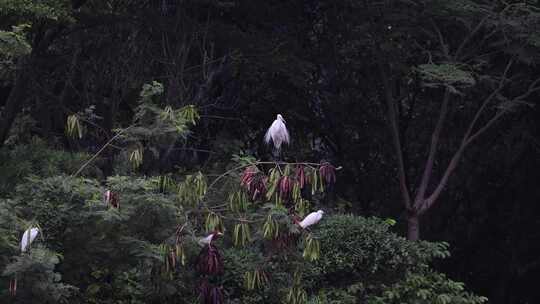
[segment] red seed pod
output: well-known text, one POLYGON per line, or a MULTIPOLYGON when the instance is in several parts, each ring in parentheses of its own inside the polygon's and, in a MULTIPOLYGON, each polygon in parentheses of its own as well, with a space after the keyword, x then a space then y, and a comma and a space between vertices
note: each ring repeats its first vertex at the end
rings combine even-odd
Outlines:
POLYGON ((223 289, 220 285, 220 287, 215 286, 211 288, 210 293, 210 299, 207 300, 211 300, 206 302, 208 304, 220 304, 224 303, 223 289))
POLYGON ((252 166, 247 167, 244 171, 241 177, 241 186, 248 188, 252 181, 254 177, 258 172, 259 171, 257 167, 252 165, 252 166))
POLYGON ((303 189, 307 181, 305 172, 304 167, 304 166, 299 165, 296 169, 295 176, 300 186, 300 189, 303 189))
POLYGON ((220 304, 224 303, 223 288, 222 286, 214 286, 209 283, 207 279, 203 279, 199 284, 198 289, 200 298, 202 303, 207 304, 220 304))
POLYGON ((197 266, 198 271, 203 274, 214 275, 223 273, 223 261, 221 256, 217 248, 213 245, 209 244, 202 249, 198 257, 198 261, 197 266))
POLYGON ((294 185, 293 180, 288 176, 284 176, 280 178, 279 183, 279 191, 281 195, 281 198, 284 199, 288 198, 291 192, 294 185))
POLYGON ((209 283, 207 279, 203 279, 199 284, 198 289, 200 298, 202 299, 204 303, 206 303, 206 299, 209 298, 210 292, 212 287, 209 283))
POLYGON ((327 162, 323 162, 320 167, 319 170, 320 175, 323 180, 328 184, 337 182, 336 181, 336 175, 335 173, 336 169, 334 166, 327 162))
POLYGON ((119 194, 115 192, 111 192, 111 194, 110 205, 114 208, 119 209, 120 205, 119 194))
POLYGON ((266 183, 268 178, 261 175, 259 175, 254 177, 250 185, 248 192, 253 201, 265 196, 267 191, 267 187, 266 183))

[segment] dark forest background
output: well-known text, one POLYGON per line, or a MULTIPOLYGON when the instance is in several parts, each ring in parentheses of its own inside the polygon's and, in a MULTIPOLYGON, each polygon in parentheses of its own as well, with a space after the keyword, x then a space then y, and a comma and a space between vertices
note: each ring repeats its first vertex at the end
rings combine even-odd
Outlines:
MULTIPOLYGON (((140 108, 143 85, 153 83, 161 95, 157 103, 161 108, 178 109, 192 104, 201 118, 180 136, 157 136, 160 125, 138 130, 107 147, 80 175, 99 182, 116 175, 153 176, 201 171, 210 179, 230 169, 233 158, 271 159, 271 149, 262 142, 263 135, 278 113, 283 114, 292 142, 283 148, 283 159, 292 162, 325 160, 343 168, 337 171, 338 180, 320 203, 334 212, 395 219, 394 232, 413 241, 449 242, 451 257, 430 264, 454 281, 464 282, 467 290, 488 298, 490 303, 537 303, 540 299, 536 280, 540 273, 540 186, 540 114, 537 104, 540 94, 540 5, 539 1, 425 0, 350 1, 136 0, 46 0, 0 0, 0 192, 5 201, 13 202, 37 188, 27 179, 73 173, 122 129, 131 125, 140 108), (144 155, 136 170, 128 165, 134 145, 144 155)), ((7 263, 14 251, 7 252, 0 265, 7 263)), ((5 279, 7 289, 10 272, 4 272, 5 279)), ((23 230, 11 232, 19 239, 23 230)), ((71 285, 78 279, 68 276, 71 285)))

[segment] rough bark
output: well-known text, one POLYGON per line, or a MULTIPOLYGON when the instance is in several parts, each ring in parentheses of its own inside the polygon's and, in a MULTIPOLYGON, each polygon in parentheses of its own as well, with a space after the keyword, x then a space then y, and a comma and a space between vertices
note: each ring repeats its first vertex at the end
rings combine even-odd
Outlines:
POLYGON ((420 224, 419 219, 420 221, 420 216, 415 212, 409 212, 408 215, 407 220, 408 224, 407 235, 407 239, 411 241, 418 241, 420 238, 420 224))

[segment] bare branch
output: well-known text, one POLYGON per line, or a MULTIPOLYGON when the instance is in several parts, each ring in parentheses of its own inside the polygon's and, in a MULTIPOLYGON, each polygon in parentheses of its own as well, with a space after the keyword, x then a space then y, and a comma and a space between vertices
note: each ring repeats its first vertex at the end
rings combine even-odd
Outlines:
POLYGON ((403 156, 403 151, 400 139, 398 123, 398 117, 397 117, 393 98, 391 88, 388 80, 388 76, 385 71, 379 59, 378 66, 381 76, 383 85, 384 95, 388 113, 387 114, 389 120, 393 143, 398 164, 398 175, 401 191, 406 209, 411 210, 411 200, 407 182, 403 156))
MULTIPOLYGON (((427 187, 429 183, 430 178, 432 174, 435 157, 440 136, 448 110, 448 105, 450 98, 450 94, 449 90, 445 90, 445 92, 439 115, 438 121, 432 134, 430 148, 428 156, 417 194, 415 200, 419 204, 423 201, 427 187)), ((420 206, 415 205, 414 208, 419 208, 420 206)))
POLYGON ((470 33, 462 42, 459 46, 454 56, 454 59, 458 59, 463 49, 482 27, 486 21, 487 21, 491 14, 487 14, 476 26, 470 33))
POLYGON ((485 109, 492 99, 504 88, 505 84, 505 80, 507 79, 507 75, 513 63, 513 59, 511 59, 506 66, 497 88, 485 99, 481 106, 476 113, 467 130, 463 137, 462 141, 462 145, 467 141, 479 118, 482 114, 485 109))
POLYGON ((440 30, 432 18, 430 21, 435 30, 437 34, 441 49, 447 59, 450 59, 448 46, 444 43, 444 39, 442 34, 440 30))

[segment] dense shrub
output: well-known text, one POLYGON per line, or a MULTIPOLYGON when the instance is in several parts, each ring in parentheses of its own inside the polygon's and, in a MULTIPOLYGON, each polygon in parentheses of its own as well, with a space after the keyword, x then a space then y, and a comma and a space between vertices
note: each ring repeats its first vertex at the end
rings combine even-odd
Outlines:
POLYGON ((311 300, 315 303, 355 303, 359 301, 371 303, 468 303, 472 304, 485 302, 485 298, 475 296, 464 291, 464 284, 451 281, 444 276, 431 270, 429 264, 434 258, 444 258, 449 256, 447 243, 411 242, 390 231, 390 223, 378 218, 367 218, 349 215, 335 215, 327 218, 316 229, 321 241, 321 257, 314 265, 320 276, 313 293, 318 295, 311 300))
MULTIPOLYGON (((202 247, 196 243, 200 235, 184 234, 182 243, 185 260, 180 259, 172 266, 164 262, 161 246, 174 243, 175 232, 182 223, 192 231, 203 231, 203 221, 186 221, 186 214, 198 209, 188 210, 179 202, 177 192, 163 190, 157 178, 148 178, 120 176, 110 177, 104 185, 93 179, 59 176, 45 178, 34 176, 19 184, 9 200, 0 200, 0 230, 3 234, 0 243, 2 277, 1 283, 6 285, 17 276, 19 284, 17 297, 10 297, 5 290, 1 295, 2 303, 57 303, 68 301, 72 303, 194 303, 198 301, 198 285, 205 280, 216 286, 223 286, 224 296, 231 303, 282 303, 292 285, 307 291, 307 303, 472 303, 481 303, 483 299, 465 292, 463 286, 430 269, 429 264, 434 259, 449 256, 446 243, 410 242, 390 231, 390 223, 380 219, 346 215, 326 215, 322 221, 310 228, 313 237, 319 239, 321 248, 319 259, 312 262, 301 258, 301 254, 290 255, 279 252, 268 255, 264 239, 256 235, 250 245, 245 247, 234 246, 231 237, 226 235, 215 243, 223 255, 224 272, 223 276, 203 276, 196 271, 197 256, 202 247), (32 223, 39 223, 43 233, 34 243, 30 252, 21 254, 18 244, 23 231, 32 223), (256 269, 264 269, 270 279, 265 285, 251 290, 245 286, 245 274, 256 269), (106 189, 112 189, 119 197, 120 209, 104 204, 102 195, 106 189), (173 271, 164 271, 171 266, 173 271)), ((304 245, 300 237, 297 245, 289 250, 301 253, 304 245)))

